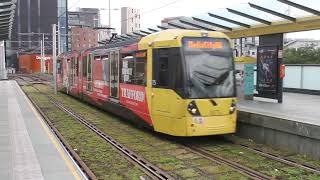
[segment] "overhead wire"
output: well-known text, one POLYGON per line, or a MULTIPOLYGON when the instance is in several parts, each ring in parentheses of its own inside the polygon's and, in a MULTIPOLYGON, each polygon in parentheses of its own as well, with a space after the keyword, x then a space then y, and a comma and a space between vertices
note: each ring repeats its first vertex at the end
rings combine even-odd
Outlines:
MULTIPOLYGON (((173 1, 169 3, 163 5, 159 7, 154 8, 143 12, 140 14, 144 14, 144 15, 158 10, 169 6, 173 4, 175 4, 181 1, 185 1, 183 0, 176 0, 174 1, 173 1)), ((129 17, 129 18, 122 20, 119 22, 124 22, 129 20, 134 17, 129 17)))
POLYGON ((70 10, 78 5, 81 0, 78 0, 77 2, 63 12, 58 18, 62 17, 64 15, 70 10))

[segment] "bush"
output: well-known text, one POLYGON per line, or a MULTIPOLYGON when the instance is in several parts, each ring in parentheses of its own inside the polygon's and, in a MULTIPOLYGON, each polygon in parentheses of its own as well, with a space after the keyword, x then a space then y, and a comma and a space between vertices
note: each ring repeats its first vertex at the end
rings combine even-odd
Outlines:
POLYGON ((305 47, 296 49, 295 48, 285 49, 284 52, 283 60, 284 64, 320 64, 320 48, 315 49, 311 47, 305 47))

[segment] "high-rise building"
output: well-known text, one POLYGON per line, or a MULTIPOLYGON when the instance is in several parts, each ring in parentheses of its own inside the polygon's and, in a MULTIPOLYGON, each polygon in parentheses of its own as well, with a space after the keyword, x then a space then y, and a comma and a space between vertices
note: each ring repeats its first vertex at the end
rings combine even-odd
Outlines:
POLYGON ((100 10, 96 8, 78 8, 77 11, 69 11, 68 14, 68 22, 69 26, 73 26, 92 27, 100 27, 100 10))
POLYGON ((68 36, 65 35, 68 34, 68 19, 67 4, 67 0, 58 0, 58 14, 59 30, 61 34, 60 39, 60 46, 61 52, 67 52, 69 48, 68 45, 68 36))
POLYGON ((130 7, 122 7, 121 10, 121 34, 126 34, 140 29, 140 11, 139 9, 135 9, 130 7))
MULTIPOLYGON (((13 67, 17 68, 18 64, 17 57, 19 54, 32 53, 40 53, 40 42, 42 39, 42 35, 38 33, 45 33, 45 54, 52 54, 52 24, 58 24, 60 21, 60 29, 62 32, 62 34, 66 34, 67 22, 67 0, 17 0, 15 14, 15 16, 10 39, 6 43, 7 66, 13 67)), ((67 48, 67 40, 66 36, 61 36, 61 46, 65 51, 67 48)))

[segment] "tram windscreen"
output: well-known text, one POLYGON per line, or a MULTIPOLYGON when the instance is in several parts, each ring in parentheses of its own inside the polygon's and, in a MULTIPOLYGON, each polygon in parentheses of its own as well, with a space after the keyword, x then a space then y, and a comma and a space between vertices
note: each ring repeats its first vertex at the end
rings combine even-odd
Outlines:
POLYGON ((185 63, 187 78, 187 90, 188 98, 213 98, 234 97, 235 95, 234 63, 233 62, 233 53, 227 40, 214 38, 202 37, 204 38, 183 38, 183 52, 185 63))

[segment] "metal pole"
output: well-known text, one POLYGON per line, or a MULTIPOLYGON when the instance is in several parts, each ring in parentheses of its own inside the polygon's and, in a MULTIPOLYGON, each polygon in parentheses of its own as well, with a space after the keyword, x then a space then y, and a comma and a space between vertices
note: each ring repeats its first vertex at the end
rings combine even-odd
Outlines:
POLYGON ((43 42, 44 41, 40 40, 40 68, 41 66, 40 70, 42 74, 43 72, 43 42))
POLYGON ((57 72, 56 67, 57 62, 56 51, 56 34, 57 30, 56 28, 56 24, 53 24, 52 27, 53 38, 52 36, 53 44, 53 55, 52 53, 53 61, 53 73, 54 89, 54 93, 57 94, 57 86, 56 77, 57 73, 56 70, 57 72))
POLYGON ((111 2, 110 1, 112 0, 109 0, 109 29, 111 26, 111 2))
POLYGON ((58 30, 58 55, 62 54, 61 53, 61 37, 60 26, 60 22, 58 22, 58 28, 57 26, 58 30))
POLYGON ((45 44, 44 46, 45 42, 44 33, 42 33, 42 58, 41 56, 42 63, 43 67, 42 65, 43 70, 43 74, 45 71, 45 47, 44 49, 45 44))

